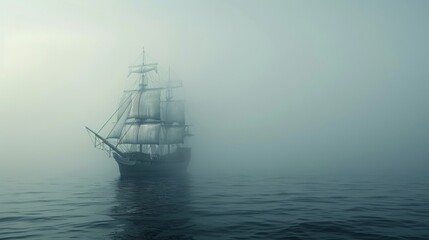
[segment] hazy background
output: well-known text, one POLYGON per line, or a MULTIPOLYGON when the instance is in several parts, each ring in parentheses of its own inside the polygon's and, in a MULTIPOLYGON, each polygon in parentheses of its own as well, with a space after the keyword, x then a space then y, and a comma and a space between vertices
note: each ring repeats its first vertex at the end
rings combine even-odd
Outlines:
POLYGON ((150 59, 158 61, 164 68, 162 78, 168 65, 172 66, 173 78, 182 80, 186 88, 190 123, 194 125, 192 171, 211 169, 217 171, 259 171, 276 174, 324 174, 394 176, 424 176, 429 169, 429 80, 429 1, 163 1, 12 1, 0 0, 0 110, 1 114, 0 141, 0 176, 69 175, 118 174, 116 163, 102 152, 93 148, 83 126, 88 126, 97 130, 115 110, 123 89, 130 84, 127 78, 127 66, 134 63, 144 45, 150 59))

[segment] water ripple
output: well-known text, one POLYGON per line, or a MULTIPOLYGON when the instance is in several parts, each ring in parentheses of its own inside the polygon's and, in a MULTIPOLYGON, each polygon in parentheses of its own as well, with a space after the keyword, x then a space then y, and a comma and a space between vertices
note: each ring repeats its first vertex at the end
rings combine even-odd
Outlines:
POLYGON ((203 178, 124 180, 108 180, 96 183, 86 182, 64 182, 56 181, 31 183, 3 182, 0 198, 0 239, 65 239, 69 238, 90 239, 429 239, 429 185, 422 183, 380 183, 368 181, 345 182, 326 180, 315 181, 286 178, 260 178, 240 176, 227 178, 203 178))

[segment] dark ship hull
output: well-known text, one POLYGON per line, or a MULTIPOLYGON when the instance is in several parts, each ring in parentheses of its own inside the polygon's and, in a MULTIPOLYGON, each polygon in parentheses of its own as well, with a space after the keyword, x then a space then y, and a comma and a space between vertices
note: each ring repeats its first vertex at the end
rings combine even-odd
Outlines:
POLYGON ((123 153, 122 156, 113 151, 113 156, 119 166, 120 174, 122 178, 126 178, 130 177, 134 178, 157 175, 161 176, 166 175, 168 176, 173 175, 179 175, 185 173, 188 165, 190 161, 191 153, 191 148, 181 147, 183 148, 178 148, 175 152, 165 155, 159 156, 155 156, 144 153, 137 152, 131 153, 123 153))

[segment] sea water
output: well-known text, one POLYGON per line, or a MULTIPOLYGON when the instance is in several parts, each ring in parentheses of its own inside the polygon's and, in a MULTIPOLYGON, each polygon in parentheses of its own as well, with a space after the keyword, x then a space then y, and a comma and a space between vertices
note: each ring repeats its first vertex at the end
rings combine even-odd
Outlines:
POLYGON ((428 182, 404 179, 393 181, 357 178, 353 179, 329 177, 304 177, 240 175, 214 176, 189 174, 180 178, 150 178, 137 180, 121 179, 116 175, 97 178, 75 178, 5 179, 0 182, 0 239, 212 239, 429 239, 429 186, 428 182))

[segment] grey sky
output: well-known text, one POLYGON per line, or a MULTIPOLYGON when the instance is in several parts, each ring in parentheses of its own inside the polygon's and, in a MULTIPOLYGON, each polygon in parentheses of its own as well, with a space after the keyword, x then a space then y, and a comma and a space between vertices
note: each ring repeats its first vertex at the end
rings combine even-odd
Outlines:
POLYGON ((47 166, 53 171, 79 172, 85 169, 115 169, 115 162, 93 148, 84 130, 85 125, 98 129, 115 109, 122 90, 131 84, 126 78, 128 65, 133 64, 144 45, 150 57, 164 66, 163 74, 170 64, 174 72, 173 77, 184 80, 189 106, 189 119, 195 128, 193 168, 207 166, 274 170, 288 172, 357 172, 408 174, 423 174, 429 168, 429 119, 428 100, 429 54, 428 1, 149 1, 0 1, 0 103, 2 118, 0 141, 2 152, 0 173, 15 174, 46 171, 47 166))

